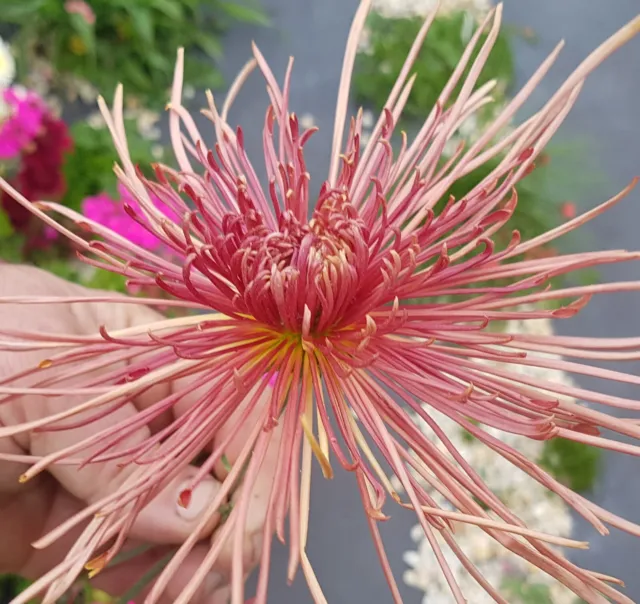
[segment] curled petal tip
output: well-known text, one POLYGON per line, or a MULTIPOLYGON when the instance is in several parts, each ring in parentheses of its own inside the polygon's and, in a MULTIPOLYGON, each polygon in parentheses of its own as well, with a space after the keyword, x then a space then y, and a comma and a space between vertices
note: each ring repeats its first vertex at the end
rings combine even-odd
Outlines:
POLYGON ((108 552, 105 552, 88 561, 85 565, 85 570, 89 571, 88 574, 89 578, 92 578, 102 571, 105 567, 107 562, 108 556, 108 552))
POLYGON ((369 507, 367 510, 367 514, 374 520, 379 521, 388 521, 391 517, 383 513, 381 510, 369 507))
POLYGON ((640 15, 639 13, 629 24, 629 28, 631 32, 631 35, 634 35, 640 32, 640 15))

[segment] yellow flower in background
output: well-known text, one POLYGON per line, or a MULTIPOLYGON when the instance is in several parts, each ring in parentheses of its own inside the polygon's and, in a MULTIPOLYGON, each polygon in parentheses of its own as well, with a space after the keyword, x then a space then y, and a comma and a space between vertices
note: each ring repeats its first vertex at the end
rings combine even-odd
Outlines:
POLYGON ((77 35, 70 36, 69 44, 69 48, 73 54, 80 56, 85 55, 87 51, 87 47, 81 37, 77 35))

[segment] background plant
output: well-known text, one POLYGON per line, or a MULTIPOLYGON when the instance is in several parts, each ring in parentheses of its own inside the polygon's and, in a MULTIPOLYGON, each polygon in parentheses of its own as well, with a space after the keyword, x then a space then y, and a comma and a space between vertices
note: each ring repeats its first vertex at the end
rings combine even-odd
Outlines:
MULTIPOLYGON (((381 110, 423 22, 422 17, 386 17, 375 12, 369 17, 367 37, 358 56, 357 68, 354 78, 354 91, 358 103, 381 110)), ((403 113, 404 124, 410 126, 412 121, 423 121, 435 104, 441 92, 458 63, 476 26, 472 17, 463 12, 453 12, 437 18, 432 25, 412 70, 417 76, 403 113)), ((514 64, 507 34, 500 32, 492 52, 478 80, 479 86, 493 79, 497 80, 496 95, 502 96, 513 79, 514 64)), ((459 82, 464 82, 470 67, 467 67, 459 82)), ((451 96, 455 100, 460 88, 460 83, 451 96)), ((477 50, 472 56, 469 66, 477 54, 477 50)), ((480 40, 486 39, 485 33, 480 40)))
MULTIPOLYGON (((74 150, 67 155, 63 169, 67 182, 67 190, 62 203, 76 211, 80 211, 82 202, 85 198, 105 193, 114 198, 117 194, 117 180, 112 169, 118 158, 111 136, 107 128, 100 125, 96 126, 85 120, 74 122, 69 129, 74 142, 74 150)), ((139 133, 134 119, 125 120, 128 145, 133 163, 149 173, 152 161, 157 161, 154 156, 154 143, 142 137, 139 133)))
MULTIPOLYGON (((568 192, 576 196, 576 179, 571 177, 576 171, 575 157, 583 158, 578 144, 553 147, 541 157, 533 171, 517 185, 518 205, 503 236, 514 230, 518 230, 524 240, 536 237, 569 218, 576 208, 567 198, 568 192)), ((374 13, 369 17, 368 30, 357 59, 354 80, 354 92, 358 103, 376 112, 381 111, 423 21, 422 17, 390 16, 374 13)), ((452 74, 477 24, 469 14, 455 11, 435 19, 412 71, 416 78, 405 108, 400 126, 410 132, 423 123, 452 74)), ((540 454, 540 464, 557 479, 578 492, 591 491, 596 481, 601 461, 601 451, 579 443, 557 439, 545 442, 540 454)), ((495 78, 497 83, 493 93, 495 105, 484 108, 471 123, 463 124, 458 139, 470 141, 508 100, 508 93, 514 81, 514 59, 509 35, 501 32, 478 82, 477 87, 495 78)), ((527 577, 509 576, 502 585, 511 602, 523 604, 540 604, 550 601, 549 587, 543 584, 531 583, 527 577)), ((498 156, 455 182, 442 198, 435 210, 442 208, 451 195, 459 200, 486 178, 503 158, 498 156)), ((578 277, 585 283, 597 280, 597 272, 583 271, 578 277)), ((582 183, 583 192, 595 183, 595 172, 591 171, 589 184, 582 183)), ((497 239, 496 246, 505 246, 509 241, 497 239)), ((550 247, 543 253, 554 255, 556 250, 550 247)), ((463 434, 464 438, 475 440, 470 434, 463 434)), ((458 89, 450 97, 455 99, 458 89)))
MULTIPOLYGON (((74 122, 68 130, 68 135, 74 144, 65 151, 62 161, 56 165, 56 170, 60 173, 56 179, 66 184, 56 200, 76 211, 81 211, 83 200, 100 194, 113 200, 118 200, 117 181, 112 167, 118 158, 108 129, 99 123, 84 121, 74 122)), ((43 241, 41 224, 37 223, 37 232, 30 228, 31 222, 16 225, 9 214, 0 205, 0 258, 6 261, 31 263, 71 281, 79 282, 90 287, 121 291, 125 291, 125 278, 103 270, 87 270, 74 260, 74 250, 60 238, 43 241)), ((139 134, 135 120, 131 119, 125 121, 133 161, 149 172, 155 154, 163 149, 139 134)), ((14 162, 13 171, 19 173, 24 159, 20 157, 14 162)), ((8 208, 21 208, 12 200, 5 200, 8 208)), ((45 151, 48 145, 46 129, 40 136, 44 141, 45 151)), ((0 139, 4 132, 0 127, 0 139)))
POLYGON ((193 86, 215 87, 221 85, 221 76, 214 63, 222 56, 221 33, 234 21, 264 24, 267 19, 253 0, 94 0, 89 4, 80 1, 46 0, 3 0, 0 21, 18 26, 12 42, 18 50, 18 73, 23 77, 31 70, 36 59, 46 59, 52 68, 48 76, 53 84, 62 82, 61 76, 69 75, 86 80, 102 92, 110 93, 120 81, 130 93, 138 96, 147 104, 162 105, 165 101, 164 90, 170 86, 176 49, 183 46, 188 50, 197 51, 187 64, 186 81, 193 86))

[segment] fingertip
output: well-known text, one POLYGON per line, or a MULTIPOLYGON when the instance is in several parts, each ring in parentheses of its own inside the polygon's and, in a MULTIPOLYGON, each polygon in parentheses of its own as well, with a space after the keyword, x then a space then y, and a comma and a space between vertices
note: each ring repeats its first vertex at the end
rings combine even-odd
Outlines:
POLYGON ((191 522, 200 518, 205 512, 219 491, 220 485, 217 481, 212 478, 205 478, 196 487, 192 489, 192 479, 184 480, 178 487, 176 491, 175 506, 178 516, 187 522, 191 522))
POLYGON ((212 509, 211 506, 218 494, 221 487, 220 483, 212 477, 205 477, 191 490, 192 484, 195 474, 195 468, 189 468, 176 478, 140 512, 132 528, 132 536, 148 542, 169 544, 181 543, 199 528, 200 523, 206 518, 206 522, 200 531, 199 540, 212 533, 220 521, 220 514, 217 509, 212 509))

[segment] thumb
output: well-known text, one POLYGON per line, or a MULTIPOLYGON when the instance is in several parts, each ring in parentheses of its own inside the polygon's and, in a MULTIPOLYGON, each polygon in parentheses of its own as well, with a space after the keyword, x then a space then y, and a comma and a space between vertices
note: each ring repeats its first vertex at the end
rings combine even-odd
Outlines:
MULTIPOLYGON (((168 482, 156 497, 140 511, 131 529, 131 536, 149 543, 174 544, 183 542, 198 526, 211 501, 218 495, 222 484, 212 476, 205 477, 191 490, 198 469, 193 466, 187 466, 175 477, 168 482), (180 503, 180 496, 187 488, 192 492, 187 506, 180 503)), ((112 330, 147 324, 163 319, 161 315, 145 306, 130 304, 95 304, 81 307, 75 312, 84 333, 95 333, 101 324, 112 330)), ((93 481, 97 483, 97 489, 87 500, 94 502, 114 493, 138 467, 132 465, 124 467, 116 476, 109 472, 110 479, 105 482, 98 480, 94 472, 93 481)), ((170 384, 158 384, 138 397, 125 414, 133 417, 142 410, 171 394, 170 384)), ((131 435, 133 440, 146 440, 154 430, 159 430, 173 420, 172 413, 167 410, 166 415, 155 419, 151 424, 141 427, 138 434, 131 435)), ((220 523, 221 515, 217 513, 208 517, 207 522, 201 531, 200 538, 210 534, 220 523)), ((107 423, 115 423, 119 417, 106 417, 107 423)), ((92 431, 99 427, 94 422, 92 431)))
MULTIPOLYGON (((157 321, 161 316, 146 307, 135 304, 74 303, 70 304, 53 304, 42 307, 31 305, 6 305, 0 315, 0 329, 23 329, 34 332, 94 335, 103 324, 110 331, 157 321)), ((131 530, 136 538, 156 543, 180 543, 197 527, 210 499, 214 497, 221 485, 212 477, 207 477, 194 489, 189 507, 183 508, 177 503, 184 484, 191 481, 197 470, 191 466, 184 467, 139 514, 131 530)), ((95 411, 74 417, 74 428, 49 431, 39 431, 20 441, 21 446, 37 456, 46 456, 76 444, 88 437, 121 422, 134 421, 139 412, 139 401, 132 401, 114 408, 101 417, 95 418, 95 411), (91 421, 81 425, 90 415, 91 421)), ((89 465, 81 469, 70 465, 55 465, 50 468, 51 473, 70 494, 89 503, 95 503, 116 492, 139 467, 135 465, 120 466, 117 461, 89 465)), ((2 284, 11 284, 11 295, 60 296, 96 295, 92 291, 33 268, 7 265, 0 267, 0 290, 4 289, 2 284)), ((0 422, 9 425, 24 421, 33 421, 70 408, 85 401, 79 396, 41 396, 29 395, 0 406, 0 422)), ((44 355, 41 351, 0 352, 0 376, 15 384, 10 375, 35 366, 52 353, 50 348, 44 355)), ((118 445, 124 447, 141 443, 151 436, 153 426, 142 425, 118 445)), ((145 393, 146 404, 157 401, 169 394, 169 385, 160 385, 145 393)), ((109 357, 101 371, 117 369, 128 361, 109 362, 109 357)), ((211 532, 219 521, 218 515, 209 518, 203 533, 211 532)), ((53 377, 58 369, 54 366, 45 370, 53 377)), ((27 385, 35 380, 23 378, 20 385, 27 385)), ((81 455, 89 455, 94 451, 88 450, 81 455)), ((63 371, 69 372, 68 364, 63 371)))

